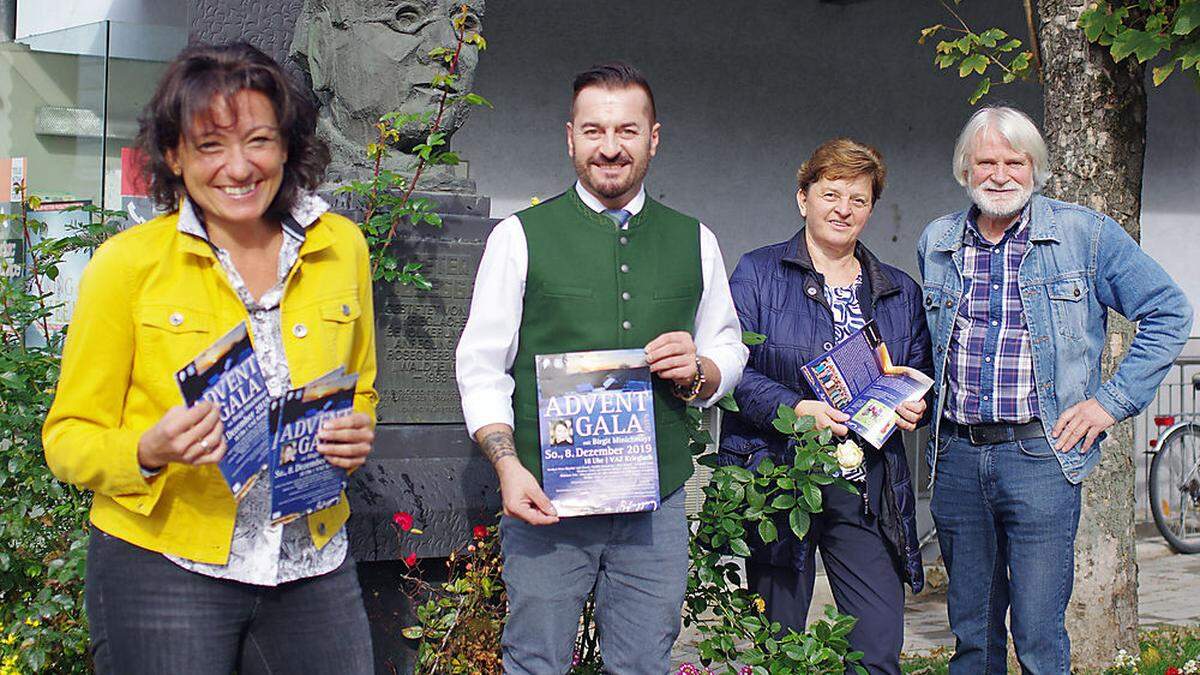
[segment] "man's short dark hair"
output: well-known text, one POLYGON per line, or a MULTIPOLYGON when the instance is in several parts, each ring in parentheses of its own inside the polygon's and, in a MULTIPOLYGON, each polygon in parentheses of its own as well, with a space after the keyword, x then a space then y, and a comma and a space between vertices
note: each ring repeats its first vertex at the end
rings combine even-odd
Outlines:
POLYGON ((573 86, 572 106, 581 91, 585 88, 593 86, 615 89, 631 87, 639 87, 645 92, 650 104, 651 122, 656 121, 656 110, 653 93, 649 84, 644 75, 635 67, 627 63, 619 61, 615 61, 597 65, 576 75, 573 86))

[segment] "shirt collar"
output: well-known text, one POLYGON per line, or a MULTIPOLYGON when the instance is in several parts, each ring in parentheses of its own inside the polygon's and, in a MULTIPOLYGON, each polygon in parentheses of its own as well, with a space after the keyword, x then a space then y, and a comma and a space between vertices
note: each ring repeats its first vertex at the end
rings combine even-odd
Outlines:
MULTIPOLYGON (((318 220, 330 208, 328 203, 315 193, 305 193, 300 196, 290 210, 289 217, 283 219, 283 229, 286 234, 300 241, 304 241, 306 237, 305 230, 318 220)), ((179 210, 178 231, 195 236, 205 241, 209 241, 202 214, 196 207, 190 197, 185 196, 181 201, 179 210)))
MULTIPOLYGON (((978 229, 977 219, 981 212, 977 205, 972 205, 968 212, 964 232, 964 241, 968 237, 974 237, 976 241, 990 244, 978 229)), ((1028 226, 1031 218, 1031 206, 1033 201, 1032 197, 1023 208, 1014 226, 1010 225, 1005 231, 1001 241, 1005 240, 1023 232, 1028 226)))
MULTIPOLYGON (((607 209, 598 199, 584 188, 578 180, 575 184, 575 189, 578 195, 585 205, 595 212, 600 213, 607 209)), ((627 203, 621 207, 632 215, 637 215, 642 209, 646 200, 644 185, 639 188, 636 195, 627 203)))

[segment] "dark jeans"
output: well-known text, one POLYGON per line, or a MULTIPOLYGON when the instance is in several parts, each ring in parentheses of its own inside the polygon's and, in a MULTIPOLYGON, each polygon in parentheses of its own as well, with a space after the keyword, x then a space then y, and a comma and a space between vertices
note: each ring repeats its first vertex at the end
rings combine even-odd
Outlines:
POLYGON ((977 446, 958 437, 942 438, 931 507, 949 580, 948 613, 956 644, 949 671, 955 675, 1006 674, 1007 639, 1006 618, 1011 612, 1011 630, 1022 672, 1041 675, 1070 673, 1070 643, 1064 624, 1066 607, 1072 591, 1074 543, 1080 512, 1080 486, 1068 482, 1048 442, 1042 438, 977 446))
POLYGON ((374 672, 370 632, 353 561, 349 556, 339 568, 327 574, 267 588, 204 576, 179 567, 158 553, 142 549, 92 527, 88 553, 85 600, 91 633, 91 650, 97 673, 146 674, 177 673, 227 675, 236 670, 241 675, 272 673, 370 674, 374 672))
POLYGON ((848 637, 852 648, 865 652, 861 663, 871 673, 900 674, 899 657, 903 644, 903 617, 904 595, 902 573, 894 553, 880 531, 877 514, 882 500, 883 462, 877 456, 868 469, 867 484, 873 517, 865 517, 861 497, 832 486, 823 488, 823 511, 813 516, 806 540, 809 544, 803 571, 747 561, 748 588, 764 597, 768 618, 800 633, 804 632, 815 580, 815 549, 819 547, 830 585, 839 611, 856 617, 858 621, 848 637))

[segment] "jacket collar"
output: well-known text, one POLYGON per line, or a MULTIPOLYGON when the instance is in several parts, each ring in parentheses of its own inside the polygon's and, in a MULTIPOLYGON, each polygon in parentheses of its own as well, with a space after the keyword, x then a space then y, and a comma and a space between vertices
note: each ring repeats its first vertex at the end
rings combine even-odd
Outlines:
MULTIPOLYGON (((302 242, 299 253, 301 257, 328 247, 334 242, 333 237, 327 226, 320 222, 320 218, 329 208, 329 204, 313 192, 301 196, 283 219, 282 225, 285 236, 290 236, 302 242)), ((204 257, 213 257, 212 245, 209 239, 202 214, 190 198, 183 196, 180 201, 177 217, 177 230, 183 234, 181 247, 184 252, 204 257)))
MULTIPOLYGON (((1048 241, 1059 242, 1058 229, 1051 206, 1051 200, 1040 193, 1034 193, 1030 200, 1028 207, 1030 209, 1029 236, 1030 241, 1048 241)), ((972 207, 955 215, 953 223, 934 245, 935 250, 950 252, 958 250, 962 244, 968 220, 976 206, 972 207)))
MULTIPOLYGON (((855 256, 860 263, 865 281, 870 290, 872 302, 876 302, 881 298, 900 291, 900 287, 883 271, 882 264, 877 257, 859 240, 855 246, 855 256)), ((808 250, 805 235, 805 228, 801 228, 788 242, 783 262, 799 267, 814 276, 823 281, 823 277, 815 268, 808 250)))

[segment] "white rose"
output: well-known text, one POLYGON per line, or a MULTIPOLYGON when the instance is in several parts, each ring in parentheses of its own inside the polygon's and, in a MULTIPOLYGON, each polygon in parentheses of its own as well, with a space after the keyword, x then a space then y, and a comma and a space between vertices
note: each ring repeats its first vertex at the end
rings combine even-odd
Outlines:
POLYGON ((854 441, 849 439, 836 446, 835 455, 840 468, 844 471, 848 471, 856 469, 862 464, 863 458, 863 451, 854 441))

